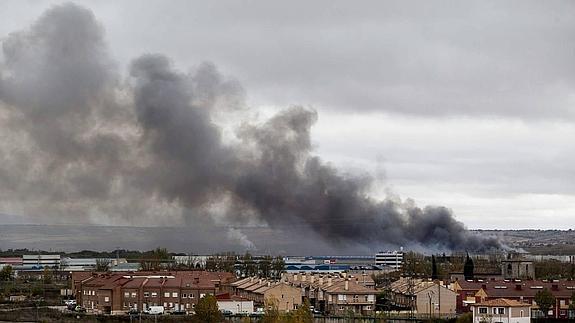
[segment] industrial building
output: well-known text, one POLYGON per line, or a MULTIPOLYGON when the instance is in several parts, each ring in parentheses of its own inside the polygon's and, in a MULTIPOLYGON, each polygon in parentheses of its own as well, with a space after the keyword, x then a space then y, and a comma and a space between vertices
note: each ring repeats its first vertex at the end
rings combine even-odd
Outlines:
POLYGON ((403 264, 403 258, 404 254, 402 249, 399 251, 381 251, 375 255, 375 265, 387 266, 395 270, 401 269, 403 264))

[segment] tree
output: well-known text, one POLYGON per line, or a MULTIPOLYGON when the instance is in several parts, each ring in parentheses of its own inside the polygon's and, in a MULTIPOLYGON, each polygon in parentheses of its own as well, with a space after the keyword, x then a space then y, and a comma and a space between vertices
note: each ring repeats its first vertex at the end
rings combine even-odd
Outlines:
POLYGON ((278 279, 282 277, 281 276, 285 269, 285 263, 282 257, 281 256, 277 256, 272 262, 271 267, 272 272, 272 276, 274 279, 278 279))
POLYGON ((555 298, 551 292, 547 289, 546 288, 536 293, 534 299, 538 306, 541 311, 543 312, 544 316, 547 316, 549 311, 555 304, 556 303, 555 298))
POLYGON ((432 269, 431 278, 432 280, 436 280, 438 279, 438 275, 436 259, 434 255, 432 255, 432 269))
POLYGON ((298 308, 295 312, 294 316, 293 317, 293 322, 296 323, 313 323, 313 315, 310 308, 310 304, 308 300, 309 299, 305 299, 303 303, 298 308))
POLYGON ((158 247, 154 250, 148 251, 142 254, 141 269, 145 271, 156 271, 162 269, 162 263, 166 263, 171 264, 173 263, 173 257, 169 253, 167 249, 158 247))
POLYGON ((455 323, 472 323, 473 321, 473 314, 471 313, 466 313, 458 317, 455 323))
POLYGON ((43 277, 42 275, 43 283, 46 284, 52 284, 53 274, 52 270, 47 267, 45 267, 43 271, 43 277))
POLYGON ((470 258, 468 253, 467 252, 466 260, 464 266, 464 276, 465 280, 473 280, 474 276, 474 264, 472 259, 470 258))
POLYGON ((263 256, 258 263, 258 269, 260 277, 269 278, 271 278, 270 277, 272 273, 271 268, 272 262, 273 260, 271 256, 263 256))
POLYGON ((244 256, 241 257, 240 274, 241 272, 242 277, 248 277, 256 275, 258 270, 257 264, 255 262, 252 255, 248 252, 246 252, 244 256))
POLYGON ((98 258, 96 261, 95 271, 100 272, 108 272, 110 268, 110 262, 108 259, 98 258))
POLYGON ((575 310, 575 292, 573 292, 571 296, 569 307, 570 310, 575 310))
POLYGON ((393 307, 393 293, 390 288, 391 287, 387 287, 383 289, 382 289, 380 293, 376 295, 376 310, 387 312, 391 311, 393 307))
POLYGON ((3 267, 1 271, 0 272, 0 280, 3 281, 8 281, 12 279, 13 274, 13 270, 11 266, 7 265, 8 266, 3 267))
POLYGON ((217 323, 221 322, 223 318, 221 313, 219 310, 216 298, 212 295, 207 295, 200 299, 195 307, 195 318, 198 322, 209 323, 217 323))
POLYGON ((279 312, 278 307, 278 300, 273 298, 269 298, 265 300, 265 312, 262 318, 261 323, 280 323, 282 318, 279 312))

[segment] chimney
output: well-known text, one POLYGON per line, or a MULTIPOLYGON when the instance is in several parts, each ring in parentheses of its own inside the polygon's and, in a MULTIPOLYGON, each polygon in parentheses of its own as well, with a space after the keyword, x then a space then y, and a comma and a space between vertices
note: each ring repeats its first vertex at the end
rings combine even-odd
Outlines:
POLYGON ((319 284, 319 285, 323 285, 323 276, 319 276, 318 280, 319 284))
POLYGON ((522 285, 520 284, 516 284, 515 289, 516 290, 520 291, 521 289, 522 291, 522 285))
POLYGON ((312 275, 310 275, 310 283, 313 283, 315 279, 315 277, 312 273, 312 275))
POLYGON ((296 272, 293 277, 294 277, 293 280, 294 282, 298 281, 298 275, 296 272))
POLYGON ((307 275, 306 274, 302 274, 301 281, 303 282, 307 281, 306 280, 307 275))
POLYGON ((331 286, 332 284, 332 277, 330 276, 328 276, 328 286, 331 286))
POLYGON ((346 291, 349 290, 349 280, 347 279, 346 278, 344 288, 346 291))

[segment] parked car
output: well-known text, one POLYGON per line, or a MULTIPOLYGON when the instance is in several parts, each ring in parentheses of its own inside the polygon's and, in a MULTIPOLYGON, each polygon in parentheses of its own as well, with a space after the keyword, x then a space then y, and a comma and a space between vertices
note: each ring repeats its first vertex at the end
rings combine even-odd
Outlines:
POLYGON ((175 311, 171 311, 170 314, 173 315, 185 315, 187 314, 185 310, 173 310, 175 311))
POLYGON ((63 301, 64 304, 68 306, 69 305, 74 305, 78 304, 76 302, 76 300, 72 299, 67 299, 63 301))
POLYGON ((233 315, 233 312, 229 310, 225 309, 221 309, 220 312, 225 316, 229 316, 233 315))
POLYGON ((81 313, 85 313, 86 311, 86 309, 85 308, 78 305, 75 307, 75 311, 81 313))
POLYGON ((150 306, 143 312, 146 314, 157 315, 164 314, 164 307, 162 306, 150 306))

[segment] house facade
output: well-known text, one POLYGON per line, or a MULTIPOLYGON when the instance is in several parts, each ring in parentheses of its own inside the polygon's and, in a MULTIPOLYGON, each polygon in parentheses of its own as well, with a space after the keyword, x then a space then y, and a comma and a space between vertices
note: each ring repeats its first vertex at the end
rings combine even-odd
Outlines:
POLYGON ((473 323, 489 322, 512 323, 530 323, 531 318, 530 313, 530 304, 520 302, 513 300, 501 298, 490 300, 475 304, 470 307, 473 314, 473 323))
POLYGON ((425 314, 431 316, 441 316, 452 315, 457 312, 457 293, 447 287, 440 281, 435 281, 420 279, 401 278, 391 284, 390 288, 392 293, 392 303, 396 306, 408 310, 412 310, 419 314, 425 314))
POLYGON ((362 315, 372 315, 375 310, 376 297, 377 291, 366 287, 359 284, 355 281, 346 278, 342 281, 339 281, 323 290, 325 305, 325 311, 330 314, 335 315, 344 315, 350 313, 362 315))
POLYGON ((222 287, 235 279, 234 275, 230 273, 218 272, 190 271, 180 272, 156 272, 120 273, 92 274, 88 276, 83 273, 73 278, 73 291, 76 296, 78 304, 86 308, 88 312, 110 314, 121 314, 133 309, 142 311, 148 307, 161 305, 168 311, 181 311, 192 312, 199 299, 209 294, 214 295, 222 291, 222 287))
POLYGON ((575 281, 567 280, 496 280, 464 281, 456 281, 453 285, 454 291, 458 294, 457 299, 458 312, 470 312, 473 305, 486 301, 500 298, 504 298, 524 303, 530 304, 531 308, 530 316, 533 317, 543 316, 538 307, 535 301, 535 297, 538 292, 546 289, 552 294, 555 299, 555 303, 548 314, 549 317, 561 319, 571 319, 573 315, 569 309, 571 302, 571 298, 575 291, 575 281))

